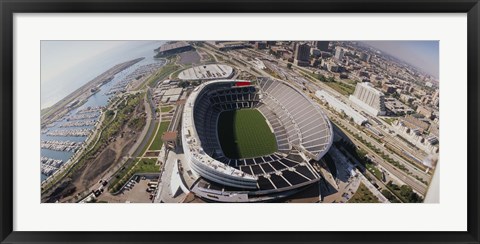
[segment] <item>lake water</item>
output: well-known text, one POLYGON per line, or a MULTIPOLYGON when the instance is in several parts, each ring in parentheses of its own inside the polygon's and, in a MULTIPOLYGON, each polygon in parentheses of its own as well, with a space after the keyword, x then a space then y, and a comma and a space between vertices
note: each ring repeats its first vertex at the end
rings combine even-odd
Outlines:
MULTIPOLYGON (((77 115, 77 111, 90 107, 106 106, 111 95, 106 94, 113 86, 123 80, 127 76, 141 66, 159 62, 164 63, 164 60, 152 58, 155 54, 154 49, 165 43, 157 41, 133 41, 132 43, 128 43, 123 49, 109 52, 95 60, 91 61, 87 67, 95 66, 94 70, 89 70, 87 74, 83 75, 84 79, 72 78, 71 84, 57 94, 51 95, 51 92, 42 90, 42 105, 45 100, 47 104, 53 102, 52 104, 63 98, 95 77, 119 63, 141 57, 145 57, 145 59, 120 72, 109 82, 100 87, 100 91, 88 98, 87 102, 81 106, 71 111, 63 118, 55 123, 55 126, 48 128, 49 131, 56 130, 62 130, 81 129, 83 128, 90 129, 94 126, 68 127, 59 127, 63 124, 67 122, 66 118, 77 115), (59 100, 49 100, 45 97, 49 96, 59 100)), ((50 158, 63 160, 64 163, 68 161, 74 153, 72 152, 57 151, 46 149, 41 149, 41 156, 50 158)), ((79 142, 83 142, 88 138, 83 136, 51 136, 41 133, 41 140, 72 141, 79 142)), ((76 73, 82 71, 86 72, 85 67, 79 67, 79 71, 74 72, 76 73)), ((41 181, 45 180, 48 176, 41 174, 41 181)), ((83 120, 98 120, 99 116, 96 117, 83 120)))

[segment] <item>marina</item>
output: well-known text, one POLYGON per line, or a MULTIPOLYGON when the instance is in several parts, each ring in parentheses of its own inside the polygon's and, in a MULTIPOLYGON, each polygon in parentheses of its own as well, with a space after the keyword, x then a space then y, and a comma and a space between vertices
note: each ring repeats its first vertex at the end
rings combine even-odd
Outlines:
POLYGON ((96 118, 101 114, 97 112, 93 113, 87 113, 79 114, 72 116, 68 118, 67 117, 67 121, 71 121, 78 120, 89 119, 96 118))
POLYGON ((91 132, 91 130, 89 129, 73 129, 71 130, 57 130, 51 131, 46 133, 46 135, 51 136, 71 136, 75 137, 80 136, 88 136, 91 132))
POLYGON ((82 144, 81 142, 67 141, 43 141, 42 139, 41 144, 41 148, 43 149, 47 149, 57 151, 63 151, 72 152, 76 152, 81 145, 82 144))
MULTIPOLYGON (((145 57, 143 60, 123 70, 101 84, 97 89, 104 91, 115 91, 113 92, 97 92, 89 97, 82 105, 70 111, 62 117, 42 128, 41 133, 41 163, 45 159, 57 160, 55 164, 51 165, 42 163, 41 178, 42 183, 60 168, 55 166, 59 162, 68 162, 74 154, 79 153, 82 146, 92 133, 95 128, 102 113, 108 104, 113 94, 126 91, 127 85, 133 81, 149 75, 165 64, 165 59, 153 59, 153 49, 159 45, 154 43, 144 47, 143 50, 136 52, 137 57, 145 57)), ((128 58, 135 58, 133 55, 128 58)))
POLYGON ((77 113, 78 114, 82 114, 96 112, 100 112, 106 107, 104 106, 97 106, 95 107, 89 107, 82 109, 78 110, 77 113))
POLYGON ((61 160, 44 157, 41 157, 41 173, 47 176, 48 176, 54 173, 58 168, 62 166, 64 162, 61 160))
POLYGON ((109 90, 106 94, 107 95, 115 94, 119 92, 125 92, 128 84, 135 80, 138 80, 153 73, 165 64, 166 63, 162 60, 158 60, 157 62, 141 66, 134 71, 128 75, 121 81, 119 82, 109 90))
POLYGON ((62 128, 67 127, 76 127, 89 126, 93 126, 98 121, 96 120, 82 120, 78 121, 71 121, 58 126, 62 128))

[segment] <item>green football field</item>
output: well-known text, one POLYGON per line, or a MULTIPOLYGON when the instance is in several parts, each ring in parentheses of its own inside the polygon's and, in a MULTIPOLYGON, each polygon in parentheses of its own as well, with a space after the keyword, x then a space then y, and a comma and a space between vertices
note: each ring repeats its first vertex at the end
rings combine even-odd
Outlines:
POLYGON ((276 140, 268 125, 264 116, 257 109, 243 109, 239 110, 221 112, 218 122, 218 134, 221 146, 224 153, 227 157, 235 159, 242 158, 250 158, 270 154, 277 150, 276 140))

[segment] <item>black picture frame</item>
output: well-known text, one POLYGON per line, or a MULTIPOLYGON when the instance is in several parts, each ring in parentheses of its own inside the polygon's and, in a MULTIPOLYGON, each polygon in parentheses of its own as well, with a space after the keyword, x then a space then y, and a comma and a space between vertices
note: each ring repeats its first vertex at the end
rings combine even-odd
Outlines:
POLYGON ((479 176, 478 117, 480 113, 479 88, 479 25, 480 5, 478 0, 410 0, 406 1, 390 0, 302 0, 298 1, 286 0, 235 0, 231 1, 211 0, 145 0, 141 1, 129 0, 114 1, 106 0, 75 0, 71 1, 61 0, 0 0, 1 20, 1 57, 0 73, 2 77, 0 84, 1 101, 0 114, 1 118, 0 141, 0 180, 1 184, 0 199, 0 243, 7 243, 167 243, 274 243, 386 243, 390 242, 407 243, 479 243, 479 216, 478 212, 479 200, 479 176), (464 232, 27 232, 13 231, 13 143, 14 139, 12 131, 15 125, 13 118, 13 13, 52 13, 171 13, 182 12, 187 13, 210 12, 246 12, 313 13, 317 12, 340 13, 468 13, 467 21, 468 35, 468 181, 468 231, 464 232))

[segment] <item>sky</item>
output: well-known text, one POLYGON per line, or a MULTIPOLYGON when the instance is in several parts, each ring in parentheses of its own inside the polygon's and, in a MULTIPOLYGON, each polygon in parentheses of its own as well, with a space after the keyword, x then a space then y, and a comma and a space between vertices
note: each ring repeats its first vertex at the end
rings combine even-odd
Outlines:
POLYGON ((107 51, 118 47, 125 44, 125 41, 114 41, 116 42, 108 41, 41 41, 41 61, 42 69, 41 78, 42 84, 69 70, 86 61, 107 51))
MULTIPOLYGON (((156 41, 41 41, 41 108, 47 107, 66 96, 85 83, 114 65, 142 55, 153 55, 153 49, 161 45, 162 42, 156 41)), ((363 41, 363 42, 380 50, 407 62, 438 78, 439 72, 439 41, 363 41)))
POLYGON ((41 107, 44 108, 52 105, 84 84, 115 65, 122 62, 141 57, 153 57, 154 53, 154 49, 159 47, 163 42, 157 41, 41 41, 41 107))
POLYGON ((382 51, 400 59, 424 71, 437 78, 439 78, 439 41, 363 41, 363 42, 382 51))

